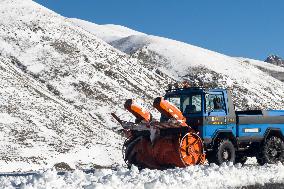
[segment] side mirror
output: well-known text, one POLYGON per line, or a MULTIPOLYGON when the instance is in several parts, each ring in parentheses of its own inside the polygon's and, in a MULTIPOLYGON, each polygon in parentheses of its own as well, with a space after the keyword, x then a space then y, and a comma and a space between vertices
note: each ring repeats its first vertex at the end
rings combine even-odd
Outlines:
POLYGON ((213 111, 212 107, 208 112, 208 116, 210 116, 213 111))
POLYGON ((205 110, 208 112, 208 116, 210 116, 210 115, 214 110, 214 108, 210 106, 210 107, 207 108, 209 109, 205 110))

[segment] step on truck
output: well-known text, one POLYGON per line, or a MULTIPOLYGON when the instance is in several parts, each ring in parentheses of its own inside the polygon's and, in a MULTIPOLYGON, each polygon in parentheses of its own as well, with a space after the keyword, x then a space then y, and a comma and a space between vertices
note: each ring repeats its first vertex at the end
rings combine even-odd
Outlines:
POLYGON ((258 163, 261 165, 268 163, 284 162, 284 110, 257 110, 235 111, 231 93, 228 89, 211 89, 200 87, 192 87, 184 83, 182 87, 177 84, 175 88, 170 87, 164 96, 155 99, 153 105, 161 114, 160 120, 153 120, 151 113, 131 99, 127 100, 124 107, 136 117, 135 122, 128 122, 120 120, 115 114, 112 114, 117 121, 121 124, 128 138, 123 145, 123 153, 125 161, 129 166, 133 164, 141 168, 145 168, 162 169, 172 167, 184 167, 190 165, 203 164, 206 160, 210 163, 214 163, 219 165, 225 162, 241 163, 244 164, 248 157, 256 157, 258 163))

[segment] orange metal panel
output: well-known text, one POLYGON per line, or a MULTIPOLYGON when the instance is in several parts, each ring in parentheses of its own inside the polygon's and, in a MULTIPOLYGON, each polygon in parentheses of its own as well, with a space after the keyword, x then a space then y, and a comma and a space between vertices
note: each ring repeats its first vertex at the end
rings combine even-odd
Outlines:
POLYGON ((139 121, 146 120, 144 121, 150 122, 151 118, 151 114, 144 108, 136 103, 135 102, 134 100, 130 99, 129 99, 125 102, 124 106, 127 110, 133 114, 139 121))
POLYGON ((166 100, 165 100, 161 97, 157 97, 154 101, 153 106, 162 114, 166 115, 167 117, 176 119, 180 124, 180 125, 184 127, 188 127, 188 125, 186 123, 186 119, 183 115, 181 111, 175 106, 166 100))

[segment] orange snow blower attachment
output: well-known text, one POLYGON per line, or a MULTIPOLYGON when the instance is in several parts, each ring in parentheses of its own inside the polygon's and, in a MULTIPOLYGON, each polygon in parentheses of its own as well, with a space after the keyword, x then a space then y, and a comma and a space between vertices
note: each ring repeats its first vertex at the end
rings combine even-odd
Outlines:
POLYGON ((189 126, 186 123, 186 119, 183 115, 181 111, 175 106, 166 100, 165 100, 161 97, 157 97, 154 101, 153 106, 162 114, 163 114, 169 118, 174 118, 179 122, 181 126, 185 127, 189 126))
POLYGON ((124 105, 125 109, 126 109, 133 114, 136 118, 136 123, 141 122, 143 120, 147 121, 145 122, 150 122, 151 116, 151 114, 142 107, 136 103, 135 102, 134 100, 130 99, 128 99, 125 103, 124 105))
POLYGON ((201 139, 190 126, 186 125, 186 120, 179 109, 169 102, 160 97, 159 97, 154 100, 153 106, 164 116, 170 118, 166 121, 160 122, 151 119, 151 114, 135 103, 131 99, 126 101, 125 108, 136 117, 136 123, 122 121, 117 116, 113 115, 116 120, 120 123, 125 130, 129 130, 131 133, 130 137, 126 140, 123 146, 123 153, 125 162, 129 165, 135 165, 140 168, 161 169, 172 167, 184 167, 190 165, 203 164, 205 161, 205 156, 203 150, 203 143, 201 139))

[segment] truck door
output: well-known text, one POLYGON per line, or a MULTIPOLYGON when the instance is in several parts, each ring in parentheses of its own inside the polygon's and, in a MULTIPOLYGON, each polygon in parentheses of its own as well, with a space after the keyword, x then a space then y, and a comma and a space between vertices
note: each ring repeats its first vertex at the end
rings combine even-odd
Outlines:
POLYGON ((220 131, 231 131, 235 136, 236 132, 236 128, 235 124, 228 124, 228 110, 229 112, 228 106, 227 95, 225 92, 219 91, 221 92, 210 92, 206 94, 205 95, 205 116, 203 132, 203 138, 212 139, 217 132, 220 131))

